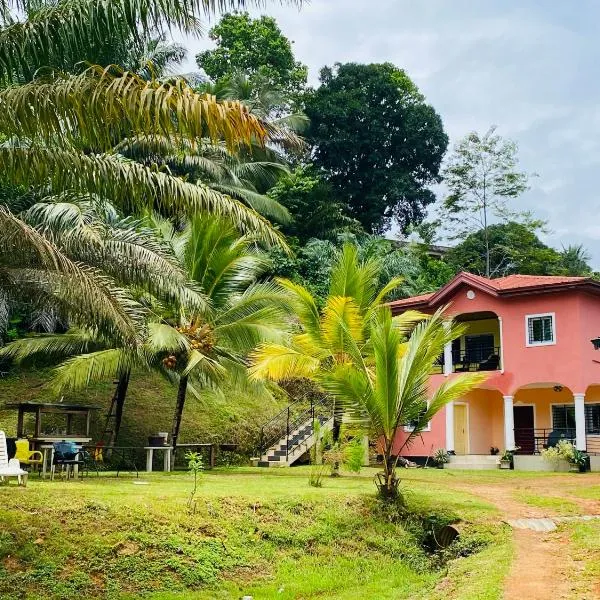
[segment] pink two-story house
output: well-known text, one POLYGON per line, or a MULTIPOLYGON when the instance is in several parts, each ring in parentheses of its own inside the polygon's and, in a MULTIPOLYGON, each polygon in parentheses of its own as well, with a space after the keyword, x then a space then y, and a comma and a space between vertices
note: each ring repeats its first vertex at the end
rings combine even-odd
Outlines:
POLYGON ((560 437, 571 439, 578 449, 600 454, 600 353, 594 350, 591 339, 600 335, 600 283, 585 277, 539 276, 514 275, 496 279, 490 279, 462 272, 437 292, 390 303, 394 315, 412 308, 429 314, 447 305, 447 314, 466 326, 465 333, 446 348, 432 377, 432 388, 457 372, 486 371, 490 376, 479 388, 438 413, 424 433, 402 454, 415 457, 429 456, 439 447, 457 455, 453 462, 465 466, 490 464, 490 449, 518 449, 520 455, 539 455, 540 450, 560 437))

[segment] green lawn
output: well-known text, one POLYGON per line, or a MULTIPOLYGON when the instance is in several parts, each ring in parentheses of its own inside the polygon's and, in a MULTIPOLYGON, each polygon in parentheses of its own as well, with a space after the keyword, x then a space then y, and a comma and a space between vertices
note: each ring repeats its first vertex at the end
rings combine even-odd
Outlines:
POLYGON ((255 599, 298 599, 411 598, 499 599, 512 552, 509 529, 499 523, 497 511, 476 497, 449 489, 447 483, 458 476, 435 470, 406 471, 406 496, 411 515, 400 515, 397 510, 383 510, 374 499, 373 469, 335 479, 326 478, 322 488, 309 488, 307 468, 267 470, 245 468, 210 472, 203 476, 194 515, 190 515, 186 506, 192 480, 188 474, 154 474, 135 477, 90 477, 82 481, 52 482, 32 479, 28 488, 0 487, 0 598, 12 598, 15 590, 24 590, 23 598, 38 599, 102 598, 149 598, 165 600, 236 598, 249 594, 255 599), (462 518, 460 543, 444 555, 432 554, 425 548, 430 528, 462 518))

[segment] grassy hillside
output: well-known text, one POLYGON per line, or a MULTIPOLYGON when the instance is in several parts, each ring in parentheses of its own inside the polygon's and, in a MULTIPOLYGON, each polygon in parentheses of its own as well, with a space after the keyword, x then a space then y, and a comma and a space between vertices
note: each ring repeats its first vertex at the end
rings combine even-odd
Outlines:
MULTIPOLYGON (((180 437, 181 443, 217 441, 237 443, 247 446, 256 436, 259 426, 288 403, 286 398, 272 399, 265 394, 261 395, 236 391, 226 391, 221 395, 206 392, 200 400, 188 392, 180 437)), ((152 372, 136 372, 132 376, 124 410, 124 416, 119 441, 121 445, 145 445, 148 435, 158 431, 170 431, 175 405, 176 387, 152 372)), ((14 435, 16 426, 16 411, 3 409, 5 404, 19 401, 39 401, 56 402, 57 398, 52 393, 48 384, 52 375, 52 368, 12 371, 0 380, 0 428, 6 431, 8 435, 14 435)), ((102 431, 114 389, 112 382, 94 385, 85 390, 65 396, 64 400, 102 407, 95 414, 92 421, 92 436, 97 440, 102 431)))
POLYGON ((257 600, 353 600, 359 598, 429 600, 499 600, 512 551, 509 529, 499 523, 498 514, 491 506, 467 493, 448 489, 446 472, 436 470, 407 472, 409 513, 379 506, 374 497, 373 469, 333 479, 327 477, 322 488, 308 487, 308 467, 288 469, 229 469, 207 473, 202 478, 193 515, 186 508, 192 483, 190 474, 154 474, 140 478, 89 477, 82 481, 40 481, 33 477, 27 488, 0 487, 0 598, 10 598, 15 589, 26 600, 115 599, 191 600, 238 599, 247 594, 257 600), (444 554, 432 554, 426 549, 432 522, 438 526, 458 518, 464 519, 460 541, 444 554))

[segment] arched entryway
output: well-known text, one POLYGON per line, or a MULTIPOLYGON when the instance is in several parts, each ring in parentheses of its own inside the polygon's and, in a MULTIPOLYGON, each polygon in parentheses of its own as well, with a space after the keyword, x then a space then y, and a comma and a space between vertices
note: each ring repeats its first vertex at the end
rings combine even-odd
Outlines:
POLYGON ((452 450, 457 455, 489 455, 496 448, 501 449, 503 445, 503 397, 499 390, 481 387, 473 391, 446 407, 446 438, 448 450, 452 450))
POLYGON ((538 454, 546 447, 555 443, 554 438, 559 437, 575 443, 576 433, 574 421, 574 395, 571 389, 559 382, 550 381, 548 382, 536 382, 525 385, 516 390, 512 398, 513 408, 513 418, 514 444, 517 449, 517 453, 527 455, 538 454))

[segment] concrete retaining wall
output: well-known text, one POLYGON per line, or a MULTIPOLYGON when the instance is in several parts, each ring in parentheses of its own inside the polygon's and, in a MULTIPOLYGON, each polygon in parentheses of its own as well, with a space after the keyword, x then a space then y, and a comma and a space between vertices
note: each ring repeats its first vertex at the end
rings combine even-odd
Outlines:
MULTIPOLYGON (((569 464, 565 461, 561 461, 557 466, 543 459, 542 456, 532 455, 514 455, 514 469, 521 471, 569 472, 569 464)), ((600 469, 600 461, 599 463, 599 471, 600 469)))

